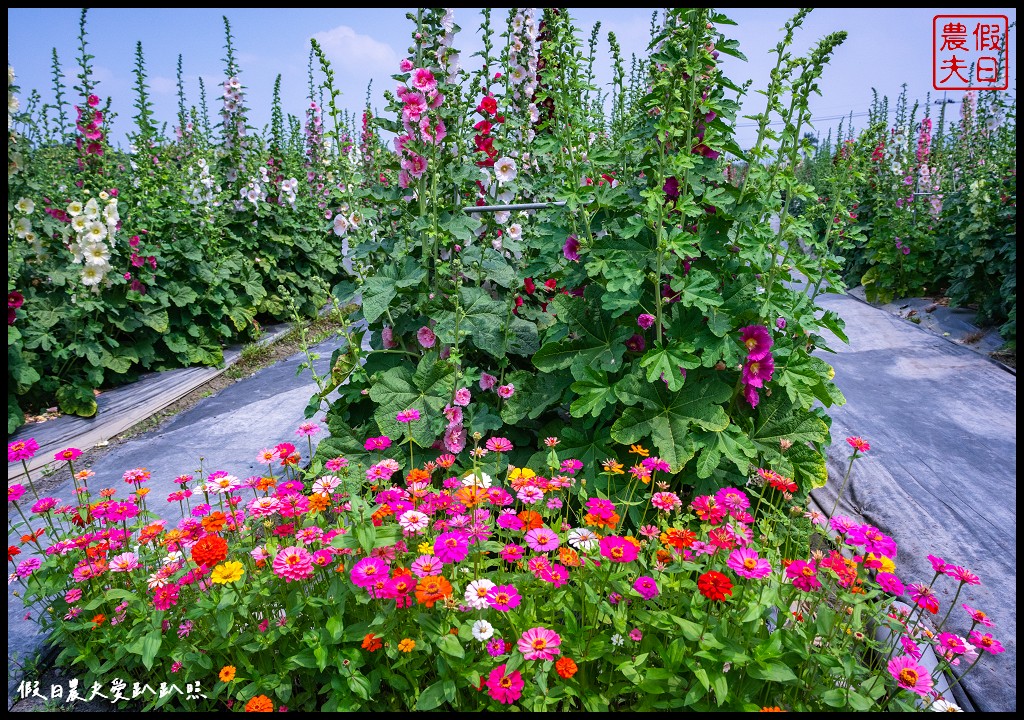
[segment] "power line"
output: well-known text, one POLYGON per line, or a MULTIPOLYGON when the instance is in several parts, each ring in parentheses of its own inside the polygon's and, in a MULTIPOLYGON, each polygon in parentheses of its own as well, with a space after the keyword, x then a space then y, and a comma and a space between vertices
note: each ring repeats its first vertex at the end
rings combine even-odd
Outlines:
MULTIPOLYGON (((870 112, 865 112, 845 114, 844 115, 826 116, 813 118, 808 122, 812 123, 838 120, 853 117, 862 117, 870 115, 870 112)), ((759 127, 761 123, 741 123, 734 126, 737 128, 759 127)), ((784 120, 776 120, 766 123, 769 125, 776 125, 785 124, 784 120)))

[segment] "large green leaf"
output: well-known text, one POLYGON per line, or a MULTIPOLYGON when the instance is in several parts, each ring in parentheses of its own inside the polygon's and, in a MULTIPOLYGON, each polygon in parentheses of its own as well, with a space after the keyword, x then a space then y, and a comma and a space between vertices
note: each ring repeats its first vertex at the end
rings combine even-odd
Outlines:
POLYGON ((618 325, 599 308, 600 291, 589 291, 584 299, 563 295, 556 296, 551 303, 556 314, 568 326, 571 336, 556 342, 548 342, 538 350, 533 359, 535 365, 543 371, 549 372, 570 367, 574 378, 581 379, 585 377, 584 368, 589 367, 612 372, 622 369, 622 357, 625 351, 625 340, 632 335, 631 329, 618 325))
POLYGON ((761 402, 759 418, 751 439, 765 465, 793 479, 802 491, 823 486, 827 480, 827 469, 823 455, 807 443, 824 443, 828 437, 828 427, 825 421, 812 412, 798 408, 783 393, 776 393, 761 402), (792 444, 786 451, 782 449, 782 440, 792 444))
POLYGON ((694 306, 704 311, 722 304, 723 299, 718 289, 719 281, 714 275, 705 270, 697 269, 674 279, 671 284, 671 289, 680 294, 680 300, 684 306, 694 306))
POLYGON ((511 288, 516 284, 517 280, 516 272, 502 255, 490 247, 475 245, 463 251, 460 256, 463 264, 464 272, 471 277, 478 277, 482 280, 490 280, 503 288, 511 288))
POLYGON ((454 369, 449 363, 439 360, 436 353, 429 353, 422 358, 414 373, 406 366, 395 367, 378 375, 370 390, 370 398, 378 404, 374 417, 381 432, 393 438, 402 437, 408 428, 417 443, 424 447, 431 445, 444 425, 442 410, 453 395, 454 369), (396 418, 397 413, 413 408, 419 411, 421 418, 408 424, 398 422, 396 418))
POLYGON ((661 381, 666 382, 670 391, 677 391, 684 385, 684 376, 680 369, 692 369, 700 366, 701 360, 692 354, 694 346, 686 342, 675 342, 665 346, 655 346, 646 352, 640 362, 641 367, 647 368, 647 378, 649 382, 661 381))
POLYGON ((613 439, 623 444, 633 444, 649 436, 662 458, 677 472, 700 449, 690 432, 692 428, 714 431, 724 430, 730 422, 721 404, 731 397, 731 389, 711 372, 703 371, 694 374, 680 392, 672 392, 661 382, 649 383, 636 374, 629 375, 616 384, 616 393, 622 402, 631 406, 614 423, 611 431, 613 439))
POLYGON ((515 393, 504 402, 501 411, 501 418, 507 425, 515 425, 525 418, 535 419, 548 408, 559 401, 564 390, 572 380, 565 373, 538 373, 523 371, 515 371, 506 375, 506 381, 514 385, 515 393))
POLYGON ((614 405, 617 401, 613 386, 609 383, 605 372, 588 367, 583 370, 584 378, 571 384, 571 390, 579 396, 572 403, 570 409, 571 414, 575 417, 581 417, 589 413, 595 417, 599 416, 606 406, 614 405))
MULTIPOLYGON (((468 287, 461 290, 459 294, 460 303, 458 325, 460 338, 469 338, 476 347, 496 358, 504 358, 507 354, 530 355, 537 351, 539 341, 536 326, 532 323, 509 313, 508 305, 493 299, 485 289, 476 287, 468 287)), ((443 344, 454 344, 456 317, 454 309, 438 314, 435 331, 443 344)))

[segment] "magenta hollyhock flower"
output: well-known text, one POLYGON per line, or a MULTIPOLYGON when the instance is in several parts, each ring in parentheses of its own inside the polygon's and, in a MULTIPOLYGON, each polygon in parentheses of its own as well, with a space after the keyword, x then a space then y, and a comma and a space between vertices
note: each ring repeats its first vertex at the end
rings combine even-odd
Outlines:
POLYGON ((978 630, 973 630, 969 635, 969 641, 979 649, 992 654, 998 654, 1004 652, 1005 648, 1001 645, 1000 641, 996 640, 990 633, 982 633, 978 630))
POLYGON ((274 559, 272 567, 275 574, 283 578, 288 582, 306 579, 313 574, 312 554, 304 548, 297 546, 290 546, 279 551, 274 559))
POLYGON ((522 678, 520 671, 516 670, 509 674, 505 674, 506 664, 501 664, 491 671, 486 682, 487 687, 491 698, 503 704, 511 704, 520 698, 525 684, 522 678))
POLYGON ((638 555, 640 549, 633 542, 621 537, 609 535, 601 538, 599 542, 600 550, 601 555, 613 562, 622 563, 626 563, 634 561, 638 555))
POLYGON ((350 574, 350 578, 354 584, 360 587, 367 587, 372 585, 382 578, 388 578, 388 565, 381 559, 374 557, 364 557, 357 562, 353 567, 350 574))
POLYGON ((513 585, 500 585, 492 588, 488 591, 487 600, 490 606, 495 609, 502 612, 506 612, 515 608, 521 603, 521 597, 516 589, 513 585))
POLYGON ((471 400, 471 394, 468 388, 460 388, 455 393, 454 400, 454 404, 463 407, 468 406, 471 400))
POLYGON ((541 526, 530 530, 526 532, 524 539, 528 547, 536 552, 550 552, 558 548, 560 544, 557 534, 547 527, 541 526))
POLYGON ((745 384, 750 387, 761 388, 764 384, 772 379, 774 368, 774 360, 770 354, 758 360, 749 360, 743 365, 742 372, 742 379, 745 384))
POLYGON ((419 409, 412 408, 396 413, 396 420, 405 423, 410 423, 420 419, 420 414, 418 410, 419 409))
POLYGON ((784 330, 787 325, 787 320, 783 317, 779 317, 776 321, 776 327, 780 330, 784 330))
POLYGON ((677 178, 673 176, 667 178, 663 186, 663 191, 665 194, 667 200, 674 201, 679 198, 679 190, 680 186, 677 178))
POLYGON ((882 590, 892 595, 902 595, 905 590, 904 586, 897 576, 891 573, 882 572, 877 574, 876 579, 882 590))
POLYGON ((654 315, 647 313, 643 313, 638 316, 637 321, 638 325, 642 328, 646 330, 653 326, 656 319, 654 315))
POLYGON ((759 395, 755 387, 748 385, 744 385, 743 390, 743 398, 747 401, 751 408, 756 408, 759 402, 759 395))
POLYGON ((24 296, 18 291, 10 291, 8 297, 8 305, 9 309, 17 309, 23 306, 24 300, 24 296))
POLYGON ((500 398, 506 399, 510 398, 514 393, 515 389, 513 383, 507 384, 499 387, 496 391, 500 398))
POLYGON ((417 332, 417 338, 420 345, 425 348, 430 348, 434 346, 436 341, 436 335, 429 327, 423 326, 417 332))
POLYGON ((646 346, 644 337, 639 334, 635 334, 628 338, 625 342, 626 349, 631 352, 643 352, 646 346))
POLYGON ((569 235, 563 245, 563 254, 566 259, 577 263, 580 259, 579 252, 580 245, 575 235, 569 235))
POLYGON ((523 633, 518 642, 518 647, 526 660, 552 660, 559 654, 560 636, 552 630, 542 627, 533 627, 523 633))
POLYGON ((660 591, 656 581, 652 578, 648 576, 639 576, 632 586, 645 600, 649 600, 659 595, 660 591))
POLYGON ((443 563, 453 564, 462 561, 468 555, 469 549, 469 545, 468 538, 464 532, 458 531, 443 533, 436 538, 433 547, 435 556, 443 563))
POLYGON ((412 71, 411 83, 416 89, 425 93, 429 92, 437 88, 437 82, 433 74, 429 69, 423 68, 417 68, 412 71))
POLYGON ((82 455, 82 451, 76 448, 69 447, 54 454, 55 461, 73 461, 78 459, 82 455))
POLYGON ((766 327, 759 325, 751 325, 741 329, 741 343, 748 351, 747 362, 754 362, 759 361, 768 356, 773 343, 771 335, 766 327))
POLYGON ((896 680, 900 688, 909 690, 922 696, 927 696, 933 685, 932 679, 929 670, 917 662, 914 658, 907 656, 900 656, 889 661, 888 670, 896 680))
POLYGON ((756 551, 746 546, 733 550, 727 561, 727 566, 742 577, 750 579, 760 579, 771 573, 771 565, 767 559, 759 557, 756 551))
POLYGON ((22 461, 30 459, 35 455, 39 448, 39 446, 35 439, 30 438, 26 440, 17 440, 9 443, 8 448, 8 455, 9 463, 22 461))
POLYGON ((794 560, 786 569, 786 574, 793 582, 794 587, 807 592, 820 588, 821 584, 816 575, 816 569, 814 561, 794 560))

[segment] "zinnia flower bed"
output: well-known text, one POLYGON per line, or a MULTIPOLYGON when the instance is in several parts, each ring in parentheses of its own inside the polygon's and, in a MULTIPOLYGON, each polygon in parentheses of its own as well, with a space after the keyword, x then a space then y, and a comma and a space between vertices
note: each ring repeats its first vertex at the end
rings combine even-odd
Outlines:
MULTIPOLYGON (((116 676, 143 686, 157 680, 201 689, 203 697, 144 695, 133 702, 170 709, 297 710, 565 710, 909 710, 952 705, 935 692, 938 676, 952 665, 970 665, 1003 650, 985 613, 964 604, 973 622, 968 639, 942 630, 957 601, 940 614, 934 583, 957 581, 959 590, 980 582, 972 572, 932 556, 935 577, 905 586, 895 566, 896 542, 876 528, 812 510, 795 482, 767 468, 756 468, 746 485, 685 498, 676 493, 666 464, 640 445, 632 446, 633 467, 605 462, 598 476, 629 475, 628 500, 613 504, 584 479, 584 464, 559 452, 559 439, 546 437, 547 466, 532 468, 508 465, 509 440, 476 435, 464 463, 446 452, 406 463, 401 438, 375 437, 365 440, 376 461, 365 467, 340 456, 308 465, 290 442, 258 452, 267 473, 243 479, 224 471, 175 478, 179 488, 164 498, 149 492, 150 473, 132 468, 119 480, 74 470, 77 498, 37 497, 34 487, 8 486, 22 544, 8 547, 13 580, 61 652, 57 661, 89 685, 116 676), (896 610, 892 600, 907 591, 915 604, 909 613, 896 610)), ((29 459, 32 441, 10 445, 9 459, 29 459)), ((855 457, 870 447, 864 439, 850 438, 855 457)), ((72 464, 77 452, 71 447, 56 458, 72 464)), ((406 412, 408 426, 422 421, 406 412)))

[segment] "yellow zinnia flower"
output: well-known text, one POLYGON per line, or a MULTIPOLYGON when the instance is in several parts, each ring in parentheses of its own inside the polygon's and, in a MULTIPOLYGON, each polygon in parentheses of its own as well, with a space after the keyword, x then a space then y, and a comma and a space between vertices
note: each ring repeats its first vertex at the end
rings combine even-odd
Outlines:
POLYGON ((218 584, 224 584, 236 581, 240 579, 244 573, 244 569, 242 563, 237 561, 228 561, 215 567, 211 574, 211 582, 218 584))

